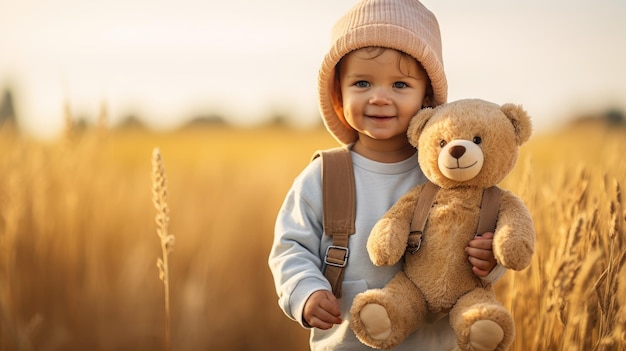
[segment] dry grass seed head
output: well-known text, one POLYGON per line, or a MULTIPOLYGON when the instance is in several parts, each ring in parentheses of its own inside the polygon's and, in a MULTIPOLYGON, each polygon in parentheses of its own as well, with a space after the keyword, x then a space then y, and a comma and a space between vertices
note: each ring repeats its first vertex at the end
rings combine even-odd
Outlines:
POLYGON ((593 286, 585 282, 591 281, 597 275, 601 265, 602 252, 595 250, 587 255, 587 257, 579 267, 571 288, 564 297, 567 302, 568 311, 566 312, 563 320, 566 321, 566 326, 563 340, 573 341, 581 350, 588 350, 592 349, 591 345, 592 335, 599 316, 597 306, 593 301, 595 297, 593 286))
POLYGON ((614 239, 617 237, 618 240, 622 240, 621 236, 618 235, 621 234, 623 227, 623 222, 625 219, 623 216, 623 208, 621 192, 621 187, 619 183, 616 179, 613 179, 613 185, 614 197, 611 201, 610 212, 610 216, 609 229, 608 233, 610 239, 614 239))
MULTIPOLYGON (((164 163, 159 149, 155 148, 153 151, 152 160, 152 184, 153 202, 157 212, 155 216, 155 220, 157 224, 157 233, 161 240, 161 244, 165 251, 164 255, 170 253, 173 249, 175 237, 168 232, 169 226, 169 209, 167 201, 167 182, 164 163)), ((157 264, 162 276, 166 271, 166 264, 160 260, 157 264)))

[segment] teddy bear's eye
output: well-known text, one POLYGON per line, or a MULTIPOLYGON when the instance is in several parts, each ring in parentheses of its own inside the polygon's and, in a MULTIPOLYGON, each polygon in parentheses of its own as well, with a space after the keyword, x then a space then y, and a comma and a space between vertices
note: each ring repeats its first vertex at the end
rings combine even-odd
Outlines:
POLYGON ((443 148, 448 143, 444 140, 441 140, 439 144, 441 148, 442 147, 443 148))
POLYGON ((479 144, 483 143, 482 142, 482 138, 478 136, 476 136, 473 138, 473 142, 478 145, 479 144))

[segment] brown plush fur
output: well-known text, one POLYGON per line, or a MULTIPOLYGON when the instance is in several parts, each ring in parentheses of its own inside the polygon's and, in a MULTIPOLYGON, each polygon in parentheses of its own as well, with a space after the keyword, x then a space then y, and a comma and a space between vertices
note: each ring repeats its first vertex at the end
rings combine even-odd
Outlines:
MULTIPOLYGON (((520 106, 509 104, 501 106, 481 100, 461 100, 431 109, 424 109, 412 120, 408 133, 411 143, 418 148, 420 166, 429 180, 441 187, 430 211, 421 248, 414 254, 405 254, 411 219, 423 185, 415 187, 401 198, 380 220, 372 230, 367 247, 371 260, 377 265, 392 265, 405 257, 404 270, 396 275, 383 289, 372 289, 356 296, 351 310, 353 330, 362 342, 373 347, 387 349, 398 345, 412 332, 435 316, 449 312, 451 325, 457 336, 457 342, 460 350, 506 350, 512 343, 515 331, 511 315, 496 299, 492 288, 473 273, 464 248, 475 237, 483 189, 500 182, 513 168, 517 158, 519 146, 529 139, 532 129, 530 119, 520 106), (442 172, 442 162, 449 162, 448 148, 458 143, 467 146, 467 155, 483 165, 472 172, 471 168, 442 172), (378 327, 381 320, 391 326, 383 339, 372 337, 368 331, 378 327), (371 314, 362 313, 368 318, 361 318, 361 310, 375 304, 383 307, 373 319, 371 314)), ((534 226, 528 210, 519 198, 505 190, 502 196, 493 245, 494 255, 499 263, 509 269, 520 270, 529 265, 533 254, 535 237, 534 226)))

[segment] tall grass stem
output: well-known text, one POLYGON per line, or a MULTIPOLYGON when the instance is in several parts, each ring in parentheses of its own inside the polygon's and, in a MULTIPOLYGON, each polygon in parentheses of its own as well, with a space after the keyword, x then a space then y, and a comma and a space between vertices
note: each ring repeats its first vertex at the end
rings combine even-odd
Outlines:
POLYGON ((157 234, 160 239, 160 243, 162 256, 157 259, 157 266, 159 270, 159 277, 162 281, 164 285, 165 330, 165 345, 166 351, 171 351, 171 319, 170 300, 169 277, 169 265, 168 258, 173 248, 175 237, 168 232, 169 226, 169 208, 167 202, 167 182, 164 163, 159 148, 154 148, 152 158, 152 188, 153 202, 157 212, 155 218, 157 226, 157 234))

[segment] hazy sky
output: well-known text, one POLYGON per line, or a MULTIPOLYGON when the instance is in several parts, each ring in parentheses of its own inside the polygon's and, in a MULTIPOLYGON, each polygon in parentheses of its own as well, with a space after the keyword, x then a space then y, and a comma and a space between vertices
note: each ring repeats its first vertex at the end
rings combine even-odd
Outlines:
MULTIPOLYGON (((14 88, 17 111, 27 129, 42 135, 53 135, 63 127, 62 104, 68 98, 74 114, 95 119, 102 101, 108 105, 112 123, 134 113, 160 128, 174 126, 195 115, 215 111, 240 123, 253 123, 276 113, 288 114, 305 124, 317 123, 316 79, 320 62, 327 49, 332 25, 357 0, 274 1, 240 0, 217 1, 209 0, 0 0, 0 87, 9 86, 14 88)), ((626 109, 626 0, 523 0, 423 0, 424 4, 437 15, 442 31, 445 65, 449 82, 449 100, 477 97, 500 103, 513 102, 525 105, 539 131, 563 121, 563 116, 612 108, 626 109)))

